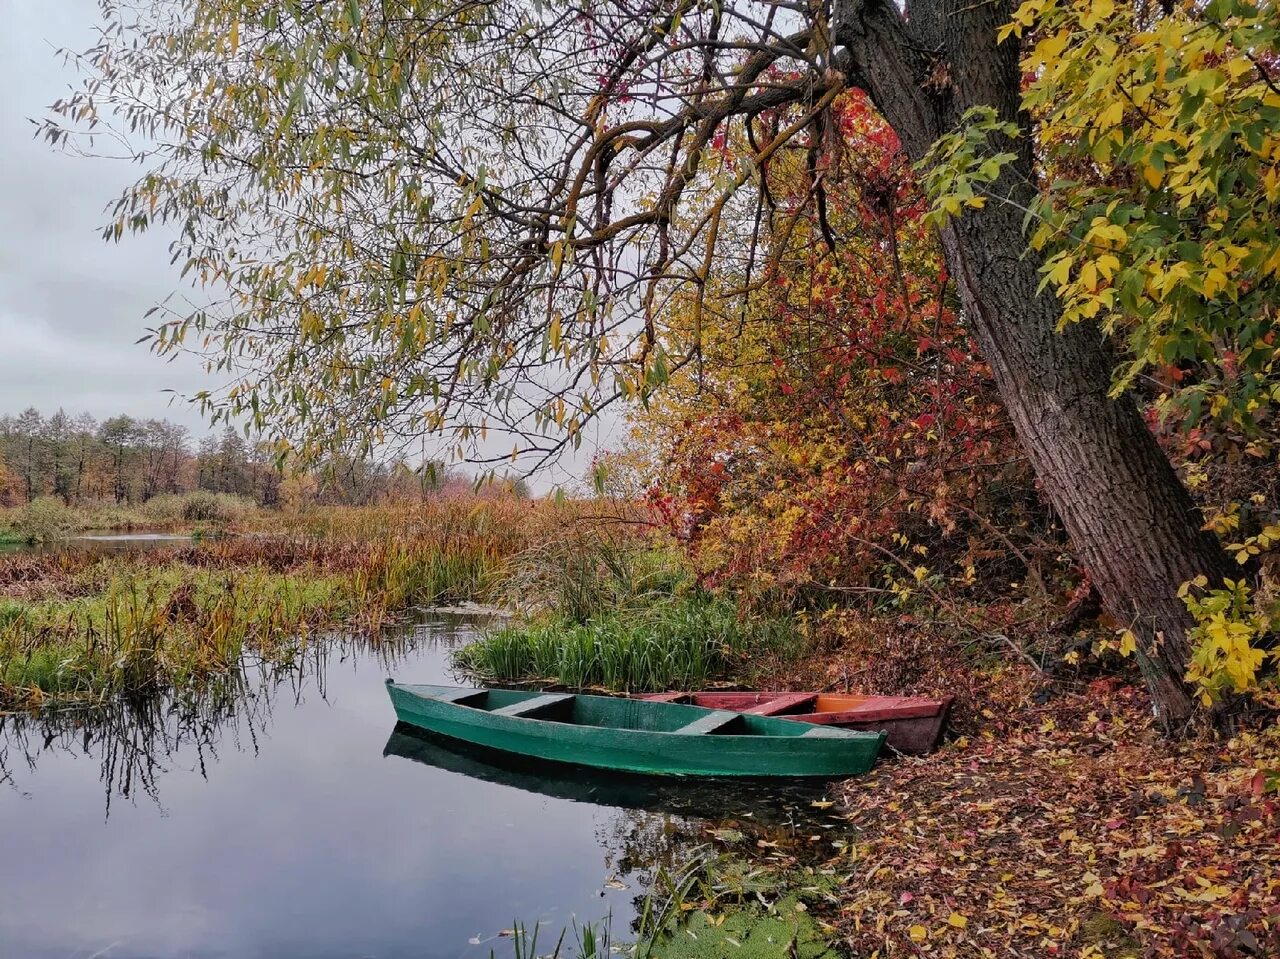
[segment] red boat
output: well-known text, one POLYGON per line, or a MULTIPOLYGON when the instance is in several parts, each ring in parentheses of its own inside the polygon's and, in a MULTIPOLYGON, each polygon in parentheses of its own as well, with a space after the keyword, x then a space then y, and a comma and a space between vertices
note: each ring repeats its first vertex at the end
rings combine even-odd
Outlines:
POLYGON ((688 704, 755 715, 776 717, 859 730, 887 732, 887 745, 903 753, 922 754, 930 752, 938 745, 953 697, 938 698, 845 695, 809 692, 741 692, 700 691, 651 694, 636 697, 647 700, 688 704))

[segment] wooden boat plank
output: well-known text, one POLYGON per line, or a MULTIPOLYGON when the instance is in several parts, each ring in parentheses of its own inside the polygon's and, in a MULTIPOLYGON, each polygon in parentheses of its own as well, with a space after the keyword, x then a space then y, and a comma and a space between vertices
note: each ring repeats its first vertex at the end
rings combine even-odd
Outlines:
POLYGON ((486 690, 474 688, 459 688, 454 690, 450 690, 440 697, 442 700, 461 704, 466 700, 480 697, 486 690))
POLYGON ((949 706, 953 697, 940 698, 875 696, 858 697, 820 696, 818 698, 818 709, 822 711, 848 715, 861 719, 869 720, 934 716, 949 706), (841 700, 846 699, 857 699, 843 710, 841 700))
POLYGON ((819 697, 818 709, 812 714, 805 714, 806 721, 830 724, 838 724, 848 722, 868 722, 933 717, 945 712, 951 701, 950 697, 943 699, 911 699, 906 701, 893 697, 868 697, 862 702, 848 709, 822 709, 822 697, 819 697))
POLYGON ((786 694, 771 692, 714 691, 716 692, 685 692, 681 701, 706 708, 725 709, 742 712, 757 706, 770 704, 780 696, 786 694))
POLYGON ((530 716, 540 711, 565 702, 574 698, 573 694, 553 693, 541 695, 523 702, 514 703, 492 710, 493 715, 512 717, 530 716))
POLYGON ((844 730, 825 725, 814 724, 803 734, 803 738, 830 738, 837 735, 844 730))
POLYGON ((953 697, 903 697, 816 693, 791 693, 768 691, 681 691, 673 693, 656 694, 664 701, 680 700, 709 708, 733 710, 740 713, 854 730, 887 732, 889 746, 901 752, 917 754, 930 752, 939 744, 953 697), (813 697, 813 702, 790 706, 789 698, 794 696, 813 697))
POLYGON ((738 720, 741 714, 731 711, 715 710, 679 728, 674 732, 685 735, 703 735, 714 732, 738 720))
POLYGON ((662 693, 645 695, 642 698, 648 701, 670 703, 683 703, 687 701, 690 694, 683 692, 677 691, 662 693))
POLYGON ((742 711, 746 714, 765 716, 774 716, 792 711, 799 711, 801 707, 814 703, 818 698, 817 693, 797 693, 793 694, 783 694, 742 711))

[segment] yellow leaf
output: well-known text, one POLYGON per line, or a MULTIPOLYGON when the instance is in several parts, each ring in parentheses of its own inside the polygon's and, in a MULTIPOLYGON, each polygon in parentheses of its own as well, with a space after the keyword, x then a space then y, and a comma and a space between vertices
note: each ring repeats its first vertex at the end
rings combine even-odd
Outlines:
POLYGON ((925 941, 928 937, 928 933, 927 928, 921 925, 912 925, 909 930, 909 935, 912 940, 917 943, 925 941))
POLYGON ((1109 129, 1117 125, 1122 121, 1124 112, 1124 102, 1119 100, 1113 100, 1106 107, 1099 115, 1096 122, 1099 129, 1109 129))
POLYGON ((967 918, 959 913, 953 912, 948 916, 948 923, 955 928, 964 929, 967 925, 967 918))
POLYGON ((1137 647, 1136 637, 1132 631, 1127 629, 1122 632, 1118 650, 1121 656, 1127 657, 1131 655, 1136 651, 1137 647))

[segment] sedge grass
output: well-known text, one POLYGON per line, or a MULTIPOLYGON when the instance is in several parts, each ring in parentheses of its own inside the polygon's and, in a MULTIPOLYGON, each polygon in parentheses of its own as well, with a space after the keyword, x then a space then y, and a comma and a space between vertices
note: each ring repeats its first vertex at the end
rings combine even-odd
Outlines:
POLYGON ((694 594, 683 597, 668 597, 642 609, 626 609, 599 613, 580 623, 561 617, 539 620, 498 629, 455 653, 455 666, 485 681, 552 683, 574 688, 601 688, 615 691, 642 692, 676 688, 697 688, 744 671, 753 655, 795 644, 786 624, 767 620, 741 620, 735 606, 726 600, 694 594))

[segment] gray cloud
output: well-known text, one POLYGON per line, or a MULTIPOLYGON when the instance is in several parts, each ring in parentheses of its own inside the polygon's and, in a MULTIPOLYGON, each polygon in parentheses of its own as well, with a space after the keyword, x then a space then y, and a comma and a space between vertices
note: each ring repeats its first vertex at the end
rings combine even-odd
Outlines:
POLYGON ((17 412, 31 404, 47 411, 59 408, 102 416, 123 412, 139 416, 165 416, 203 432, 204 425, 197 411, 184 404, 172 404, 166 389, 187 393, 213 385, 192 357, 166 364, 134 341, 145 331, 144 312, 178 286, 177 272, 168 265, 167 237, 159 233, 109 245, 100 238, 106 206, 139 171, 123 161, 78 158, 59 154, 34 138, 30 117, 38 117, 76 81, 76 73, 55 55, 56 48, 82 49, 93 42, 98 9, 94 0, 0 0, 5 27, 0 33, 0 138, 6 146, 0 153, 0 412, 17 412))

